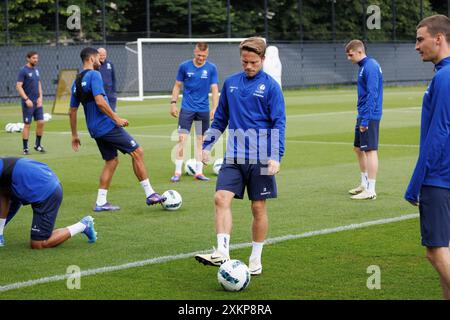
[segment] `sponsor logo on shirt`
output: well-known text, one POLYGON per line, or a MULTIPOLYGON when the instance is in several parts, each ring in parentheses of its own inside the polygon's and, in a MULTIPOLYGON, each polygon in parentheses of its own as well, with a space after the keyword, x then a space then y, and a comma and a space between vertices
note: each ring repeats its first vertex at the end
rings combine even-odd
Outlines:
POLYGON ((234 86, 230 86, 230 91, 231 93, 236 90, 238 90, 238 87, 234 86))

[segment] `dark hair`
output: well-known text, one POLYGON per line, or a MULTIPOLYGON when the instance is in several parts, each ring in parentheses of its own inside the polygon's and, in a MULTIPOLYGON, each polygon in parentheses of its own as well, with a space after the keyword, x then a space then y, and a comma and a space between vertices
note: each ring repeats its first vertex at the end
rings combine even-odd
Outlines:
POLYGON ((86 47, 88 48, 84 48, 81 52, 80 55, 82 62, 84 62, 88 60, 91 56, 99 54, 98 53, 98 51, 94 48, 90 47, 86 47))
POLYGON ((416 30, 423 27, 427 27, 427 31, 433 36, 436 36, 437 33, 443 33, 448 43, 450 43, 450 21, 448 17, 444 15, 434 15, 429 17, 425 18, 421 21, 419 23, 416 28, 416 30))
POLYGON ((29 51, 26 56, 28 59, 32 57, 33 56, 39 54, 35 51, 29 51))
POLYGON ((205 42, 199 42, 196 44, 196 48, 201 51, 205 51, 208 50, 208 44, 205 42))
POLYGON ((364 52, 365 52, 365 48, 364 44, 361 40, 355 39, 347 43, 345 47, 345 52, 354 51, 358 49, 360 49, 364 52))
POLYGON ((262 58, 265 57, 266 45, 264 38, 258 37, 250 37, 240 43, 240 51, 242 54, 242 51, 247 51, 255 53, 262 58))

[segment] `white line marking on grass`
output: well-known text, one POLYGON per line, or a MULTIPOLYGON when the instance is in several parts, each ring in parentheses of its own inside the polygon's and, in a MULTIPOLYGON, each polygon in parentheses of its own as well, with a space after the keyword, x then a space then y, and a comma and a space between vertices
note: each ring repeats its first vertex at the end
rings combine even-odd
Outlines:
MULTIPOLYGON (((289 240, 304 238, 340 232, 368 227, 371 226, 385 224, 412 219, 419 217, 418 213, 377 220, 325 229, 307 232, 295 235, 287 235, 268 239, 264 242, 267 244, 273 244, 289 240)), ((153 258, 114 266, 109 266, 86 270, 81 272, 81 276, 87 276, 139 267, 154 264, 163 263, 192 257, 199 253, 209 252, 204 250, 195 252, 153 258)), ((55 282, 65 280, 72 275, 62 274, 26 281, 13 283, 1 286, 0 287, 0 292, 4 292, 17 289, 33 286, 40 284, 55 282)), ((232 250, 251 247, 252 243, 242 243, 229 246, 232 250)))
MULTIPOLYGON (((328 141, 300 140, 293 140, 287 139, 286 142, 295 143, 310 144, 314 144, 335 145, 342 145, 349 146, 353 147, 353 142, 338 142, 334 141, 326 142, 328 141)), ((398 147, 415 148, 419 148, 419 145, 409 144, 379 144, 380 147, 398 147)))

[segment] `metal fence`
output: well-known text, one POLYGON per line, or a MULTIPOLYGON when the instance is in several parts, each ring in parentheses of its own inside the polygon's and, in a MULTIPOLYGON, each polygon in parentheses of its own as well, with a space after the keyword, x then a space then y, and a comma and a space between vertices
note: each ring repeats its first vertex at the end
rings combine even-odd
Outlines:
MULTIPOLYGON (((345 84, 355 83, 356 79, 357 67, 348 62, 344 50, 344 43, 279 43, 273 42, 269 43, 278 47, 283 69, 282 76, 283 88, 294 88, 310 86, 345 84)), ((2 61, 2 76, 0 80, 0 101, 5 102, 11 102, 18 101, 18 95, 15 89, 18 72, 26 62, 26 52, 32 49, 39 53, 39 68, 45 97, 50 100, 55 94, 58 74, 61 69, 81 68, 79 53, 84 46, 79 45, 67 46, 6 46, 0 47, 0 61, 2 61)), ((434 73, 432 63, 423 63, 414 49, 414 43, 373 43, 367 45, 367 54, 377 59, 382 67, 386 84, 399 84, 422 83, 430 80, 434 73)), ((146 93, 170 93, 176 76, 176 69, 179 63, 192 57, 192 46, 188 45, 180 46, 175 49, 165 46, 149 46, 147 50, 151 53, 151 58, 144 59, 145 76, 144 89, 146 93)), ((115 65, 118 83, 119 96, 137 96, 138 87, 137 78, 137 56, 123 45, 107 45, 108 57, 115 65)), ((227 76, 240 70, 238 45, 234 43, 232 48, 216 47, 211 43, 209 60, 218 65, 220 85, 227 76)))

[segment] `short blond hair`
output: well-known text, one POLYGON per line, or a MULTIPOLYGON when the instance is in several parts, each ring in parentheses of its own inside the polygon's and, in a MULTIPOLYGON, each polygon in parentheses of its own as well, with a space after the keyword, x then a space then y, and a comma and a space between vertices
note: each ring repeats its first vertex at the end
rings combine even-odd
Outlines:
POLYGON ((365 52, 365 48, 364 44, 361 40, 355 39, 347 43, 345 47, 345 52, 354 51, 360 49, 361 49, 362 52, 365 52))
POLYGON ((245 51, 253 52, 257 54, 259 56, 263 58, 265 56, 266 48, 266 43, 264 39, 265 38, 257 37, 250 37, 240 43, 240 52, 245 51))

